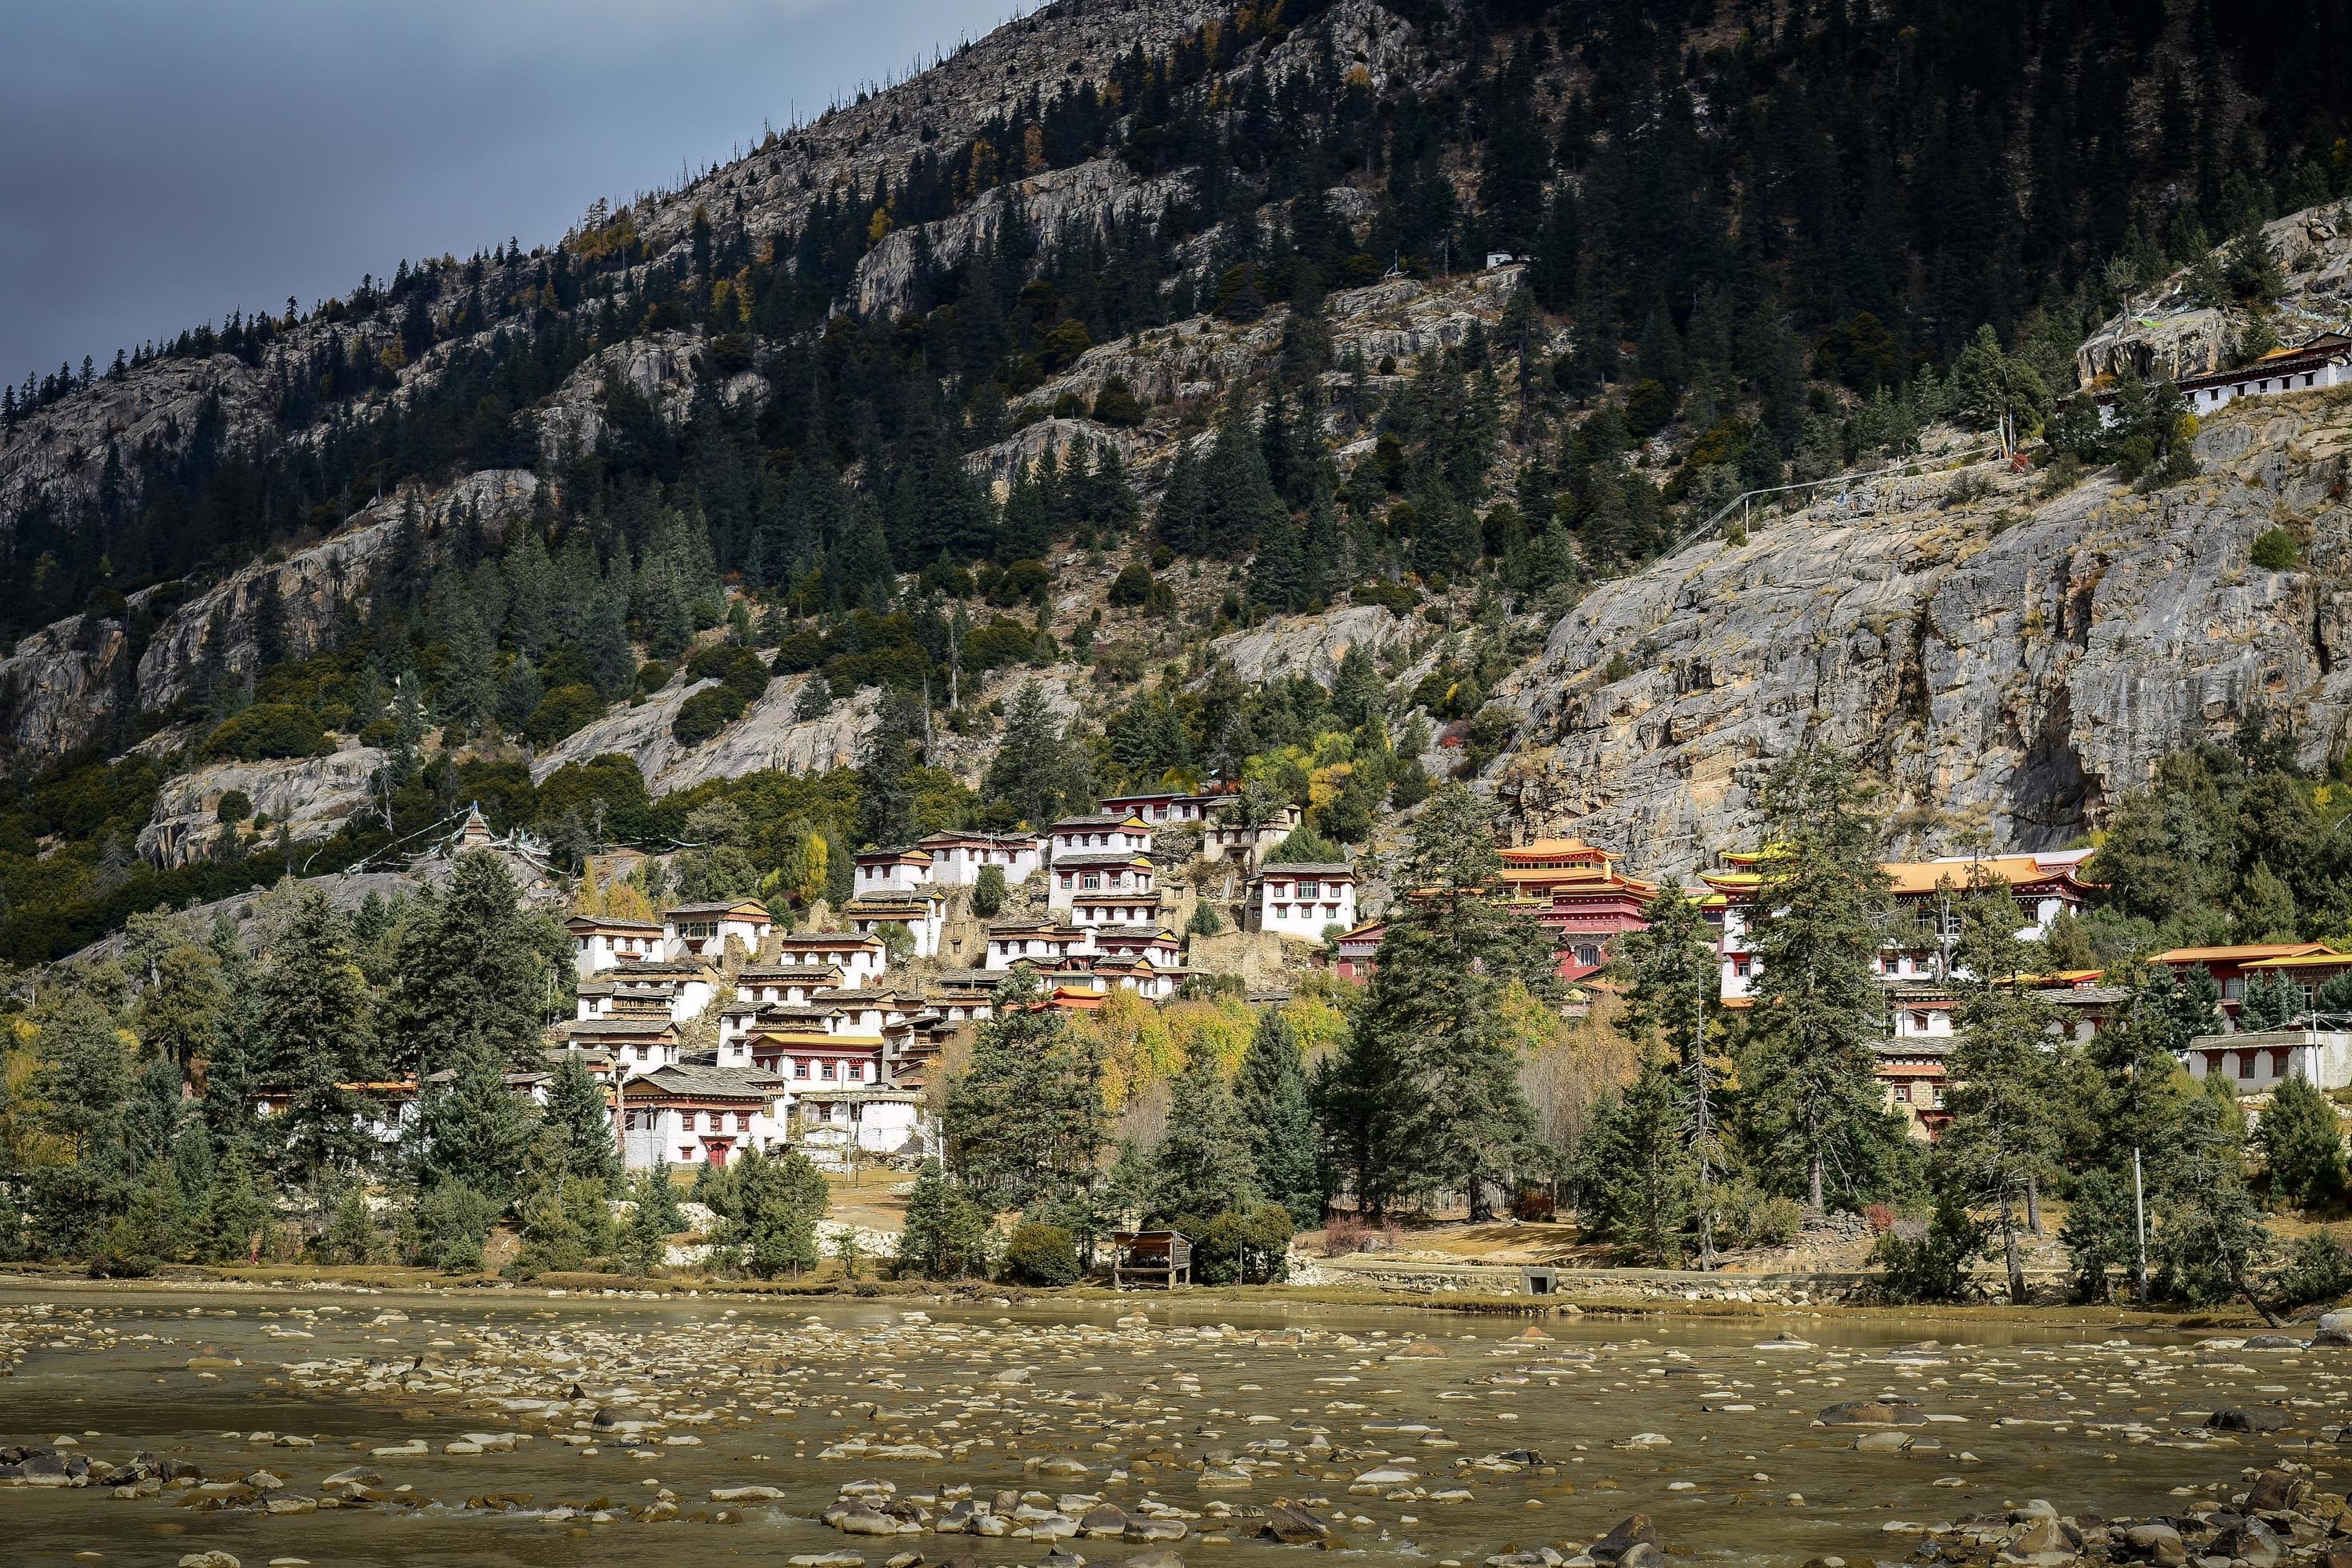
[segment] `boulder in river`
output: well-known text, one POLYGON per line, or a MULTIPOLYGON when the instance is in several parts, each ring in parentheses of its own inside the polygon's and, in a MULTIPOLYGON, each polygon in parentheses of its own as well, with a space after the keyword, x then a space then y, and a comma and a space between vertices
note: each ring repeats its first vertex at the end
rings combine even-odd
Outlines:
POLYGON ((1835 1404, 1822 1409, 1815 1418, 1822 1425, 1832 1426, 1904 1426, 1925 1425, 1926 1415, 1915 1403, 1893 1400, 1873 1400, 1835 1404))
POLYGON ((2210 1430, 2252 1434, 2265 1434, 2281 1430, 2288 1424, 2283 1412, 2263 1407, 2252 1408, 2225 1407, 2212 1412, 2204 1425, 2210 1430))
POLYGON ((1618 1564, 1622 1568, 1638 1568, 1625 1561, 1636 1547, 1646 1546, 1654 1550, 1657 1544, 1654 1526, 1647 1513, 1636 1513, 1624 1518, 1605 1535, 1588 1548, 1587 1554, 1601 1564, 1618 1564))

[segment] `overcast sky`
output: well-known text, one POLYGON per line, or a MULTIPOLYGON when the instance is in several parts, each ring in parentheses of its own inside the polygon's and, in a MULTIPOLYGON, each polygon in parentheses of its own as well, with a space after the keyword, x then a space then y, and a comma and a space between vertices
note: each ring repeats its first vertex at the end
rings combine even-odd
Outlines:
POLYGON ((623 199, 759 140, 764 118, 782 129, 797 105, 803 115, 1034 6, 1030 0, 6 0, 0 4, 0 378, 55 369, 228 314, 343 293, 366 271, 388 277, 401 258, 554 240, 600 195, 623 199))

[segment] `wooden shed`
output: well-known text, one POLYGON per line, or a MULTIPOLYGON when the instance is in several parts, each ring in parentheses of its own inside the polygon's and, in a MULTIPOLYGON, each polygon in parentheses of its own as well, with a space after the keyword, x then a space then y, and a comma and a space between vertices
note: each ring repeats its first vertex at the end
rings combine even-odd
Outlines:
POLYGON ((1191 1241, 1184 1235, 1171 1230, 1147 1230, 1112 1234, 1111 1274, 1114 1289, 1125 1289, 1131 1278, 1139 1284, 1155 1282, 1167 1289, 1192 1283, 1191 1241))

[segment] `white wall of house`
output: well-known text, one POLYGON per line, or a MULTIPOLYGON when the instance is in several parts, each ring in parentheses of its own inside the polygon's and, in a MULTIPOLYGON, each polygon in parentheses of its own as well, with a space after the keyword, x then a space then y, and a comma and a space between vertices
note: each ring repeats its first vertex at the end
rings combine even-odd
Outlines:
POLYGON ((784 1124, 775 1104, 714 1100, 707 1105, 689 1107, 633 1108, 624 1112, 622 1141, 625 1163, 632 1170, 650 1169, 664 1157, 672 1164, 711 1163, 715 1151, 730 1164, 750 1148, 770 1149, 784 1141, 784 1124))
POLYGON ((1334 924, 1351 929, 1356 923, 1356 889, 1353 879, 1319 875, 1300 876, 1284 872, 1281 868, 1270 868, 1262 874, 1259 886, 1260 924, 1264 931, 1319 942, 1326 927, 1334 924))
POLYGON ((861 859, 855 868, 855 892, 860 896, 890 893, 912 893, 929 879, 932 864, 930 859, 908 857, 872 860, 861 859))
POLYGON ((1090 932, 1083 930, 1066 933, 1032 933, 990 934, 983 967, 991 970, 1010 969, 1018 963, 1028 963, 1051 967, 1079 954, 1095 952, 1090 932))
POLYGON ((664 923, 664 956, 673 960, 700 957, 715 962, 723 956, 730 938, 740 943, 747 952, 755 952, 772 927, 772 921, 741 917, 688 916, 676 920, 666 914, 664 923))
POLYGON ((1113 864, 1055 864, 1049 879, 1048 906, 1054 910, 1068 910, 1076 898, 1114 893, 1149 893, 1156 887, 1156 874, 1150 866, 1134 866, 1123 862, 1113 864))
POLYGON ((1055 862, 1069 855, 1123 853, 1149 854, 1153 838, 1148 826, 1118 824, 1096 824, 1084 826, 1055 826, 1050 834, 1052 855, 1055 862))
POLYGON ((2324 1090, 2352 1088, 2352 1033, 2291 1029, 2197 1037, 2182 1055, 2191 1076, 2200 1081, 2217 1075, 2234 1083, 2240 1094, 2269 1093, 2285 1077, 2302 1077, 2324 1090))
POLYGON ((783 939, 779 963, 799 965, 829 965, 840 969, 844 984, 853 988, 880 979, 886 967, 886 957, 878 942, 866 938, 856 945, 824 945, 789 937, 783 939))
POLYGON ((643 931, 620 932, 602 931, 572 932, 573 955, 576 976, 583 980, 628 962, 646 962, 664 955, 664 937, 662 931, 649 928, 643 931))

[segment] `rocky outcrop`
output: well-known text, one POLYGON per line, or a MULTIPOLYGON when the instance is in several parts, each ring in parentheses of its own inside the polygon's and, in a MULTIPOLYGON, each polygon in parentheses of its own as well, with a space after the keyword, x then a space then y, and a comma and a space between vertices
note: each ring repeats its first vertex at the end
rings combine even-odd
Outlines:
POLYGON ((325 757, 256 763, 223 763, 203 767, 165 782, 152 816, 138 837, 139 852, 165 868, 204 858, 222 841, 255 834, 272 837, 281 824, 296 843, 329 837, 368 804, 371 780, 385 758, 379 749, 353 744, 325 757), (243 794, 251 804, 251 816, 228 825, 217 821, 220 801, 233 791, 243 794))
MULTIPOLYGON (((625 341, 597 353, 578 366, 540 408, 517 416, 534 427, 545 462, 556 466, 594 449, 609 430, 604 396, 608 384, 624 384, 649 404, 659 417, 673 426, 684 424, 705 377, 701 339, 692 332, 667 331, 625 341)), ((744 370, 716 383, 711 390, 729 406, 762 395, 767 384, 757 374, 744 370)))
POLYGON ((822 717, 804 721, 794 719, 808 676, 792 676, 772 681, 763 695, 735 722, 699 747, 682 747, 671 731, 671 723, 687 699, 717 683, 678 681, 637 705, 618 709, 538 754, 531 766, 534 782, 542 782, 563 765, 609 754, 624 754, 635 763, 651 793, 659 795, 707 781, 770 768, 800 774, 854 764, 862 735, 872 726, 879 694, 871 688, 835 701, 822 717))
POLYGON ((1087 419, 1045 418, 1026 425, 1006 439, 968 453, 965 463, 972 473, 998 487, 1008 487, 1016 475, 1039 464, 1049 450, 1064 462, 1078 448, 1100 452, 1118 449, 1122 461, 1131 467, 1143 444, 1133 433, 1087 419))
MULTIPOLYGON (((2186 268, 2175 272, 2150 291, 2127 300, 2124 309, 2088 338, 2076 353, 2075 373, 2078 386, 2109 385, 2126 377, 2176 379, 2223 369, 2233 363, 2251 317, 2242 306, 2202 306, 2189 295, 2186 268)), ((2292 344, 2318 331, 2352 326, 2352 203, 2305 209, 2265 225, 2264 233, 2279 261, 2285 286, 2273 327, 2281 341, 2292 344)))
POLYGON ((1116 159, 1097 159, 1066 168, 1047 171, 987 191, 954 216, 887 234, 858 264, 854 286, 858 310, 865 312, 902 310, 910 299, 920 253, 939 267, 952 267, 995 237, 1002 224, 1016 216, 1036 234, 1057 236, 1090 229, 1099 233, 1108 218, 1155 217, 1167 204, 1186 197, 1192 184, 1182 174, 1141 180, 1116 159))
POLYGON ((2352 734, 2352 516, 2345 502, 2352 456, 2352 400, 2316 393, 2232 405, 2199 437, 2203 477, 2145 496, 2103 474, 2048 500, 2032 498, 2033 479, 1985 469, 1913 481, 1867 512, 1830 500, 1731 544, 1710 541, 1591 592, 1553 627, 1543 654, 1500 693, 1526 714, 1518 752, 1497 764, 1492 786, 1521 833, 1571 832, 1621 848, 1639 872, 1683 871, 1753 836, 1758 783, 1808 735, 1855 751, 1889 784, 1889 805, 1906 809, 1916 853, 1948 851, 1977 828, 2006 847, 2055 846, 2098 824, 2120 795, 2147 782, 2156 760, 2189 741, 2227 732, 2251 704, 2294 722, 2306 761, 2338 755, 2352 734), (2255 535, 2282 524, 2306 540, 2302 569, 2271 573, 2248 562, 2255 535), (1945 506, 1920 492, 1958 480, 1961 503, 1945 506))
POLYGON ((157 629, 139 660, 138 701, 142 710, 157 711, 186 693, 208 658, 208 644, 217 630, 227 638, 220 653, 228 671, 240 676, 258 667, 258 615, 274 586, 290 655, 299 658, 325 647, 343 602, 363 592, 369 570, 388 544, 412 500, 426 532, 436 532, 452 519, 471 510, 495 535, 503 521, 528 512, 537 490, 537 478, 527 468, 475 472, 439 492, 404 491, 356 513, 351 527, 281 560, 255 563, 180 607, 157 629))
POLYGON ((91 743, 119 712, 121 669, 129 650, 124 629, 118 621, 79 616, 49 625, 20 640, 0 665, 0 731, 12 753, 46 762, 91 743))
POLYGON ((1336 609, 1320 616, 1276 616, 1255 627, 1214 639, 1209 647, 1210 662, 1223 662, 1243 679, 1255 685, 1277 677, 1304 675, 1328 686, 1349 648, 1360 646, 1376 656, 1400 650, 1412 637, 1412 625, 1380 605, 1357 605, 1336 609))
POLYGON ((148 363, 117 380, 100 376, 87 390, 32 416, 13 431, 0 428, 0 522, 7 522, 36 502, 68 508, 95 492, 111 445, 128 469, 133 454, 149 446, 162 455, 184 453, 190 441, 216 430, 232 443, 247 444, 273 428, 278 400, 266 372, 225 353, 202 358, 168 358, 148 363))

